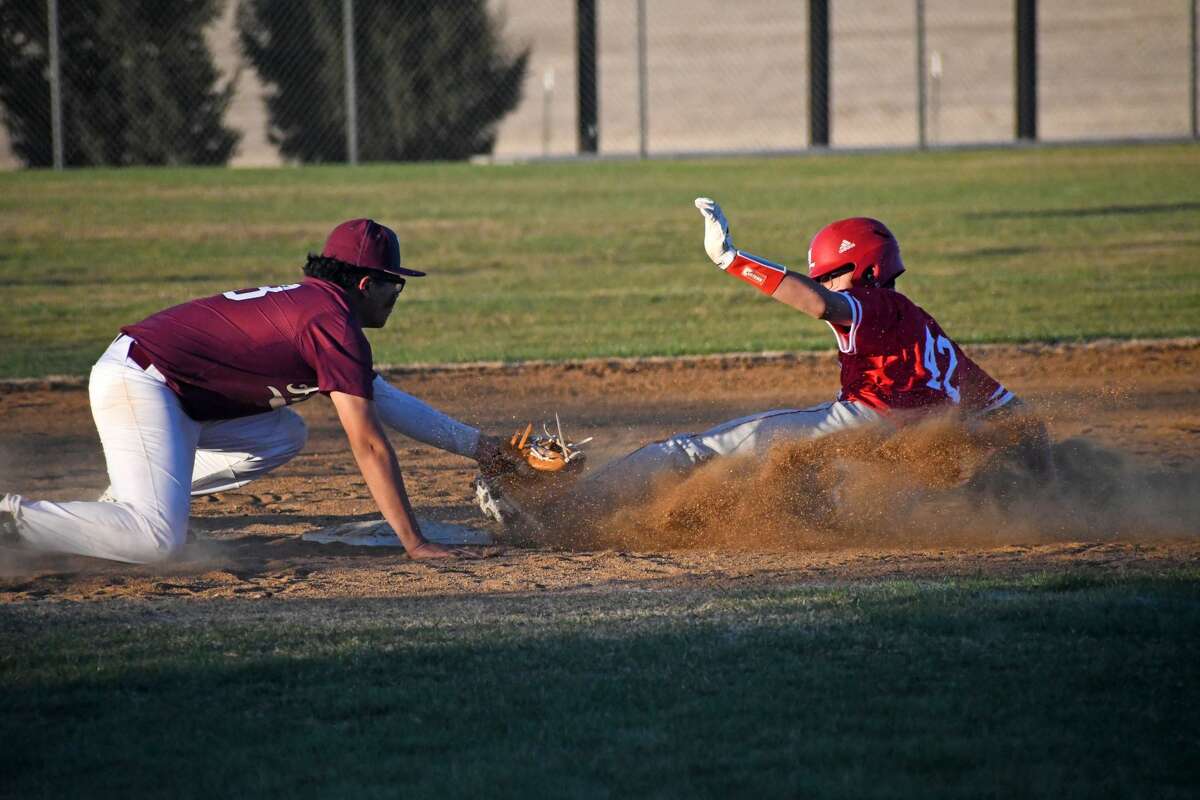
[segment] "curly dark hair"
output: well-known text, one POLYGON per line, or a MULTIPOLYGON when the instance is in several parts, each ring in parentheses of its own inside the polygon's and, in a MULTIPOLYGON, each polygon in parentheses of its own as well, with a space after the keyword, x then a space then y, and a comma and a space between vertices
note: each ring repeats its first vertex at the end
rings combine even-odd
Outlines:
POLYGON ((303 269, 304 275, 329 281, 347 290, 356 290, 363 277, 377 279, 381 277, 378 272, 351 265, 334 258, 309 253, 303 269))

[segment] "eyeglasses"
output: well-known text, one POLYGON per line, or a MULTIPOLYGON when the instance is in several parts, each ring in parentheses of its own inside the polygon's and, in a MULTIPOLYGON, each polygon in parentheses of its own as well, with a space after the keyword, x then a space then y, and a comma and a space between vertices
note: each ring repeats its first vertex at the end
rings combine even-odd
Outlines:
POLYGON ((853 271, 855 265, 849 264, 841 267, 814 279, 819 283, 823 285, 843 275, 853 271))
POLYGON ((405 280, 398 275, 364 275, 359 281, 357 285, 360 291, 367 291, 368 281, 372 285, 381 285, 387 283, 393 284, 396 288, 396 295, 404 291, 405 280))
POLYGON ((407 281, 401 277, 395 277, 389 276, 385 278, 374 278, 383 283, 388 283, 393 284, 397 287, 395 292, 398 296, 402 292, 407 281))

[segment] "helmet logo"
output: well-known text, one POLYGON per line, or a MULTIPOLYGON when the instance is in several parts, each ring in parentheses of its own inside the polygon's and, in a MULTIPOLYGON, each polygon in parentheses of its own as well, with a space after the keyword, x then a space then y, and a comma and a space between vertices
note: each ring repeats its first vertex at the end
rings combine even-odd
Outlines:
POLYGON ((838 254, 843 254, 856 246, 854 243, 847 240, 843 239, 838 249, 838 254))

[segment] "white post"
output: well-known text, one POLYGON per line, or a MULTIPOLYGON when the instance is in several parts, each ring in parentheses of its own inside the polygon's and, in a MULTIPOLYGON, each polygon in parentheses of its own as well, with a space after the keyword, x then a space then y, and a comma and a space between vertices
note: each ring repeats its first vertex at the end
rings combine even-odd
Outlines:
POLYGON ((916 0, 916 65, 917 99, 918 147, 923 150, 927 147, 926 126, 926 96, 925 73, 925 48, 926 44, 925 29, 925 17, 924 0, 916 0))
POLYGON ((646 15, 646 5, 645 0, 637 0, 637 6, 636 37, 638 73, 639 153, 640 158, 646 159, 648 151, 648 97, 646 15))
POLYGON ((1190 19, 1189 32, 1190 48, 1189 52, 1190 58, 1190 108, 1191 134, 1193 138, 1200 138, 1200 128, 1198 128, 1197 97, 1198 92, 1197 79, 1197 31, 1198 15, 1197 8, 1199 0, 1190 0, 1190 19))
POLYGON ((553 67, 548 67, 543 71, 542 92, 542 156, 549 156, 552 136, 552 121, 551 117, 552 101, 555 84, 555 72, 553 67))
POLYGON ((934 142, 940 141, 940 87, 943 75, 943 60, 940 51, 934 51, 931 56, 930 61, 930 113, 932 121, 932 133, 931 137, 934 142))
POLYGON ((61 171, 64 167, 64 153, 62 111, 61 74, 59 45, 58 0, 48 0, 48 34, 50 99, 51 107, 51 132, 53 168, 61 171))
POLYGON ((342 0, 343 20, 343 40, 345 83, 346 123, 346 135, 348 162, 352 165, 357 165, 359 160, 358 147, 357 101, 356 92, 354 17, 353 0, 342 0))

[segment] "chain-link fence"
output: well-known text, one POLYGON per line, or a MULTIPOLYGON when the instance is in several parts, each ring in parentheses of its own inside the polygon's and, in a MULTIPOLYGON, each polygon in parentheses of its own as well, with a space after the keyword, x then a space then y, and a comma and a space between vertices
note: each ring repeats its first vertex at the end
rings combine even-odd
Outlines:
POLYGON ((1011 142, 1017 126, 1016 35, 1021 7, 1036 10, 1036 137, 1047 140, 1196 137, 1196 0, 1014 0, 833 0, 827 2, 828 82, 814 85, 813 0, 455 0, 0 0, 0 96, 5 124, 0 136, 0 164, 230 163, 235 164, 570 156, 594 145, 598 155, 792 151, 827 143, 813 138, 811 96, 828 96, 828 146, 836 148, 1011 142), (588 16, 594 24, 594 56, 578 34, 588 16), (594 106, 579 102, 594 91, 594 106), (595 127, 580 131, 593 113, 595 127))

